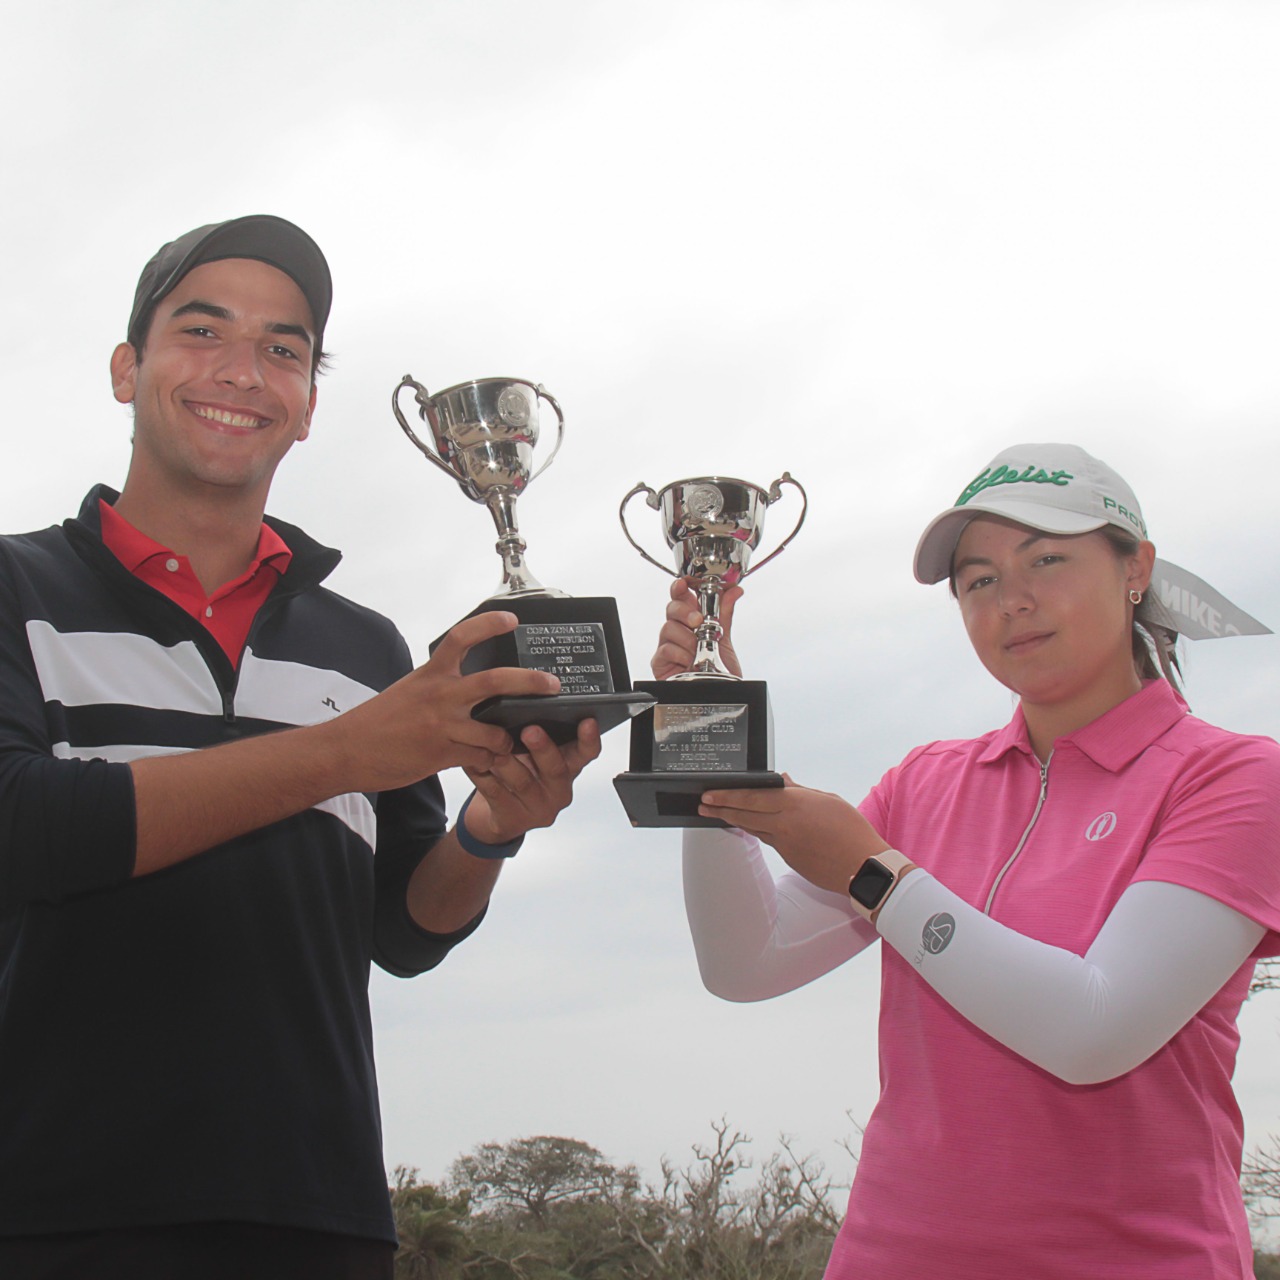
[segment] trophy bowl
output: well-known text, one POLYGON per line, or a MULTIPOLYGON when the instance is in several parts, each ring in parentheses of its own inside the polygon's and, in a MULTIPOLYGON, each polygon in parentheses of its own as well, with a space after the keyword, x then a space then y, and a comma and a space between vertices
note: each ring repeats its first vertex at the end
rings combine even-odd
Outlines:
POLYGON ((618 515, 628 541, 648 561, 672 576, 690 579, 705 620, 697 630, 698 649, 692 669, 672 679, 736 679, 723 664, 717 648, 724 631, 719 622, 720 602, 723 592, 779 555, 799 532, 807 513, 807 496, 803 487, 787 471, 766 490, 743 480, 714 476, 675 481, 656 491, 644 483, 637 484, 622 500, 618 515), (626 506, 638 493, 645 493, 647 505, 661 513, 663 535, 674 556, 674 570, 649 555, 633 538, 626 524, 626 506), (803 504, 796 525, 775 549, 752 568, 752 554, 761 541, 766 509, 781 497, 785 483, 799 490, 803 504))
POLYGON ((490 490, 507 487, 517 495, 553 460, 563 438, 563 419, 557 402, 542 387, 516 379, 490 378, 459 384, 429 396, 413 381, 420 412, 430 426, 438 457, 471 500, 484 503, 490 490), (539 438, 538 400, 544 396, 559 416, 560 431, 555 448, 541 467, 534 471, 533 457, 539 438))

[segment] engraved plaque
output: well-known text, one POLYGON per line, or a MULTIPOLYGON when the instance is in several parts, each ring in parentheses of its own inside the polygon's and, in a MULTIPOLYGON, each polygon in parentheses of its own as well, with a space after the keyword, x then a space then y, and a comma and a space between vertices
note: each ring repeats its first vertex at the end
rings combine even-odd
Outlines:
POLYGON ((784 778, 773 770, 771 718, 766 682, 753 680, 706 678, 694 680, 643 681, 635 683, 637 693, 653 695, 656 705, 631 721, 631 768, 615 777, 614 784, 633 825, 647 827, 724 827, 722 820, 698 815, 701 795, 705 790, 774 788, 784 786, 784 778))
POLYGON ((738 772, 747 770, 748 709, 745 703, 674 703, 655 706, 653 725, 653 768, 655 772, 738 772))
POLYGON ((526 669, 536 669, 554 674, 561 680, 561 695, 611 693, 615 692, 607 651, 604 626, 599 622, 518 624, 514 634, 518 665, 526 669))

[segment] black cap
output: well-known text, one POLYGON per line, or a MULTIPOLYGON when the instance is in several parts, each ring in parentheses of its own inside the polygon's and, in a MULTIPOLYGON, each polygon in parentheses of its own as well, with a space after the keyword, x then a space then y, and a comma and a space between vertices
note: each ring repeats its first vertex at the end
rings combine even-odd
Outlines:
POLYGON ((128 327, 128 342, 140 351, 157 304, 177 287, 186 274, 203 263, 230 258, 246 258, 262 261, 284 272, 294 280, 308 302, 315 327, 315 350, 319 353, 332 299, 332 280, 326 259, 314 240, 293 223, 272 215, 252 215, 196 228, 162 247, 144 268, 139 280, 128 327))

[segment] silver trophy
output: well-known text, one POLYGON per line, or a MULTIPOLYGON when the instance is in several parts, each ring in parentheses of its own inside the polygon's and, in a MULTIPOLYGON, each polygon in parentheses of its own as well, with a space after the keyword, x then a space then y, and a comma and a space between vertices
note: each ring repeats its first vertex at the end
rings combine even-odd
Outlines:
POLYGON ((691 579, 704 620, 696 632, 697 646, 693 668, 672 679, 736 679, 719 658, 719 644, 724 632, 719 620, 722 593, 780 554, 800 530, 807 512, 807 496, 803 487, 786 472, 766 490, 742 480, 718 477, 703 477, 673 482, 657 492, 644 483, 636 485, 621 502, 618 515, 627 539, 645 559, 671 576, 691 579), (636 542, 627 527, 625 509, 638 493, 645 493, 648 506, 661 511, 663 532, 668 546, 675 552, 675 571, 655 559, 636 542), (790 484, 800 491, 802 507, 794 529, 770 554, 751 568, 751 556, 761 540, 766 509, 780 498, 782 485, 790 484))
POLYGON ((433 394, 407 374, 393 392, 392 407, 400 427, 426 458, 458 483, 466 497, 489 508, 499 535, 496 548, 503 561, 502 583, 473 613, 500 610, 516 614, 516 628, 471 646, 460 666, 464 674, 497 667, 523 667, 552 672, 560 679, 561 693, 550 696, 497 696, 478 703, 472 716, 507 729, 520 750, 520 731, 528 725, 539 724, 558 744, 574 740, 579 722, 594 718, 602 733, 653 705, 650 695, 637 695, 631 685, 616 602, 610 597, 573 598, 563 591, 545 587, 530 573, 524 558, 526 544, 519 531, 515 508, 520 493, 552 463, 564 438, 564 416, 557 401, 538 384, 519 378, 486 378, 455 385, 433 394), (539 402, 546 400, 559 420, 555 447, 535 471, 533 455, 539 439, 539 402), (418 437, 401 411, 398 398, 405 387, 413 388, 420 418, 429 425, 435 449, 418 437))
POLYGON ((500 537, 495 547, 503 562, 503 579, 493 598, 533 595, 559 597, 565 593, 543 586, 529 571, 524 558, 526 544, 518 529, 516 499, 553 461, 564 438, 564 416, 557 401, 540 385, 519 378, 487 378, 459 384, 431 394, 407 373, 393 392, 392 408, 402 429, 423 455, 457 482, 467 497, 488 507, 500 537), (555 446, 544 462, 534 471, 533 457, 539 438, 539 400, 546 400, 559 419, 555 446), (398 398, 405 387, 413 387, 419 415, 430 427, 435 449, 420 439, 401 412, 398 398))
POLYGON ((798 533, 807 512, 807 496, 802 486, 786 472, 766 490, 740 480, 711 476, 678 481, 657 491, 639 483, 622 501, 618 515, 628 540, 644 558, 671 576, 687 578, 693 585, 704 621, 696 630, 697 645, 692 669, 661 681, 637 682, 635 688, 656 700, 652 713, 632 721, 630 768, 613 782, 634 826, 723 826, 723 822, 698 814, 701 793, 710 788, 747 789, 782 787, 784 780, 773 768, 772 719, 766 682, 731 675, 718 654, 724 630, 719 620, 722 594, 780 553, 798 533), (625 512, 629 501, 644 492, 649 506, 661 512, 664 537, 674 553, 674 571, 647 553, 629 533, 625 512), (783 484, 795 486, 803 502, 795 527, 776 549, 753 566, 750 558, 760 543, 766 509, 780 498, 783 484))

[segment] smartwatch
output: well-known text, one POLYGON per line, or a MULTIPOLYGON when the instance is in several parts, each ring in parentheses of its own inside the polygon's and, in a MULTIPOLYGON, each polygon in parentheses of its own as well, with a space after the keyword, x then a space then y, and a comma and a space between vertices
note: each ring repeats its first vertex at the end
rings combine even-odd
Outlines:
POLYGON ((906 856, 896 850, 888 849, 869 857, 850 881, 848 891, 855 910, 866 919, 873 922, 881 908, 901 878, 915 866, 906 856))

